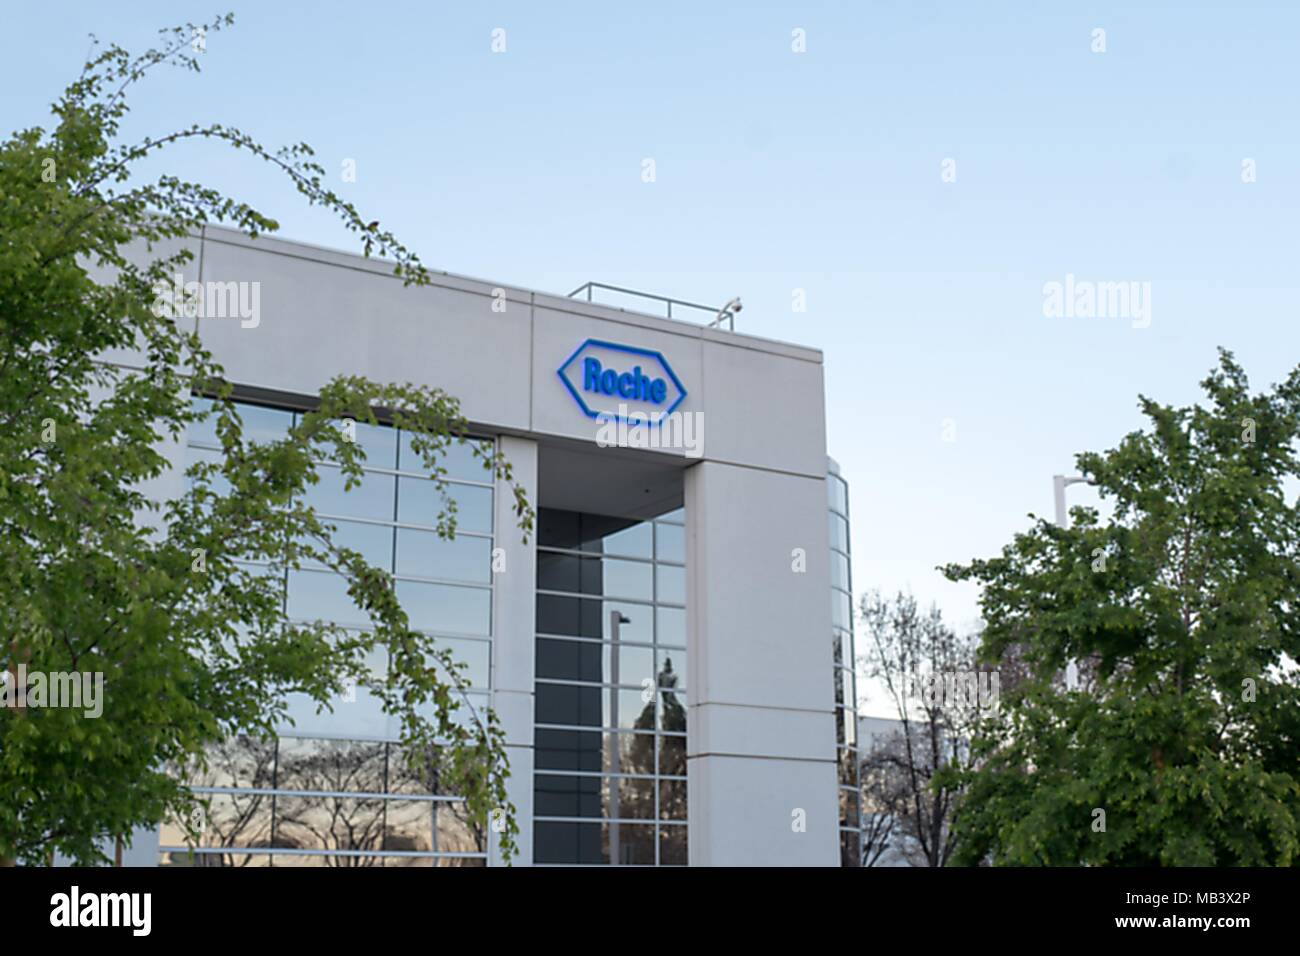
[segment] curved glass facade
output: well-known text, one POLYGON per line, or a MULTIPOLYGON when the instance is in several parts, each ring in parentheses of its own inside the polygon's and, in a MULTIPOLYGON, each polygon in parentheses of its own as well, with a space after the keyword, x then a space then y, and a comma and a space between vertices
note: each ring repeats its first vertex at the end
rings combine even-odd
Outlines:
POLYGON ((828 458, 827 483, 829 514, 832 640, 834 661, 835 714, 837 742, 841 861, 842 866, 859 866, 861 862, 861 820, 857 728, 855 662, 849 523, 849 502, 848 485, 840 475, 838 464, 828 458))

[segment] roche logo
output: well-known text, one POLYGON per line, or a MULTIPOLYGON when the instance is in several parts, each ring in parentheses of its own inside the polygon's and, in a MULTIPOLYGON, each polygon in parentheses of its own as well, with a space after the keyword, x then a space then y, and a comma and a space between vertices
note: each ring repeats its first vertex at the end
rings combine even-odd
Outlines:
POLYGON ((559 367, 558 375, 583 411, 589 418, 633 424, 658 424, 681 404, 687 392, 661 353, 651 350, 588 339, 559 367))

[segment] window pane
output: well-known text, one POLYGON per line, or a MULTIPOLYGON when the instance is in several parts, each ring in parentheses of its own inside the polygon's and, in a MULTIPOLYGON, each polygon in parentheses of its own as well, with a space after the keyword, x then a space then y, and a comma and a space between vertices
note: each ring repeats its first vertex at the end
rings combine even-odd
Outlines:
POLYGON ((601 688, 554 684, 538 682, 535 687, 535 719, 539 723, 572 725, 597 728, 602 726, 601 688))
POLYGON ((685 688, 687 684, 686 676, 687 660, 685 651, 676 649, 666 649, 660 648, 657 653, 656 684, 662 688, 685 688))
POLYGON ((491 612, 491 590, 484 588, 473 588, 399 580, 396 584, 396 596, 408 616, 412 627, 419 630, 451 632, 486 636, 490 634, 491 612))
POLYGON ((831 590, 831 614, 833 627, 846 630, 850 628, 851 617, 849 596, 845 593, 837 590, 831 590))
POLYGON ((655 798, 654 779, 639 779, 538 774, 535 778, 534 795, 534 814, 539 817, 585 817, 629 820, 650 820, 654 818, 655 798))
POLYGON ((219 445, 219 440, 215 431, 216 417, 215 404, 213 400, 199 396, 191 396, 191 407, 194 412, 210 411, 206 421, 192 423, 187 430, 186 439, 188 443, 195 443, 219 445))
POLYGON ((685 568, 666 565, 657 565, 655 569, 658 590, 656 597, 658 602, 684 605, 686 601, 686 583, 685 568))
POLYGON ((603 738, 609 736, 596 731, 559 730, 540 728, 536 732, 535 762, 538 770, 571 770, 597 772, 602 770, 602 758, 603 738))
POLYGON ((656 608, 657 626, 657 643, 685 647, 686 643, 686 615, 684 609, 666 608, 656 608))
POLYGON ((837 552, 831 551, 831 582, 833 586, 841 588, 846 591, 850 590, 849 567, 847 557, 837 552))
MULTIPOLYGON (((351 427, 354 432, 356 445, 365 453, 365 466, 392 469, 396 466, 397 450, 397 434, 395 429, 387 426, 377 426, 361 422, 354 422, 351 427)), ((343 427, 342 422, 338 424, 343 427)))
MULTIPOLYGON (((400 477, 398 491, 398 521, 402 523, 435 526, 446 505, 436 482, 431 479, 400 477)), ((456 525, 458 530, 491 533, 493 489, 466 485, 448 484, 446 488, 446 498, 456 502, 456 525)))
POLYGON ((687 799, 687 780, 660 780, 659 787, 660 819, 686 821, 688 808, 687 799))
POLYGON ((611 559, 607 558, 601 563, 603 572, 603 594, 611 596, 639 599, 649 601, 653 600, 653 567, 650 563, 611 559))
MULTIPOLYGON (((393 529, 389 526, 337 520, 329 522, 338 528, 331 537, 336 546, 348 548, 359 552, 370 565, 386 570, 391 570, 392 564, 393 529)), ((317 562, 304 562, 304 567, 310 566, 321 567, 317 562)), ((313 546, 319 547, 318 542, 312 541, 313 546)))
POLYGON ((370 622, 368 615, 358 606, 347 592, 348 580, 336 573, 304 570, 296 570, 289 573, 287 613, 290 618, 311 621, 319 620, 332 623, 357 626, 368 626, 370 622))
POLYGON ((397 553, 396 571, 398 575, 484 583, 491 583, 491 539, 459 535, 449 540, 440 538, 436 532, 398 528, 396 541, 397 553))
POLYGON ((277 787, 284 790, 339 791, 371 793, 384 793, 386 786, 386 745, 381 742, 311 737, 282 737, 279 742, 277 773, 277 787))
MULTIPOLYGON (((443 450, 437 457, 435 464, 444 469, 448 478, 490 483, 494 480, 490 469, 486 468, 482 459, 474 455, 475 446, 488 456, 492 455, 493 443, 487 440, 467 439, 463 442, 453 437, 445 446, 443 450)), ((428 473, 430 469, 411 446, 411 432, 401 432, 399 466, 402 471, 428 473)))
POLYGON ((198 795, 201 806, 191 821, 199 832, 198 841, 192 839, 182 822, 174 817, 170 818, 161 826, 159 839, 162 845, 209 847, 264 847, 270 842, 272 801, 270 795, 227 793, 198 795))
POLYGON ((687 742, 685 736, 665 735, 660 737, 659 744, 659 771, 661 775, 686 777, 687 773, 687 762, 686 758, 687 742))
POLYGON ((647 523, 639 523, 606 535, 595 543, 597 548, 607 554, 624 556, 651 558, 652 536, 651 525, 647 523))
POLYGON ((832 512, 829 516, 829 524, 830 542, 832 547, 847 553, 849 550, 847 521, 832 512))
POLYGON ((366 473, 359 484, 345 491, 345 478, 339 468, 320 463, 317 467, 319 478, 318 484, 306 486, 305 503, 314 508, 319 514, 390 521, 393 517, 394 501, 394 478, 389 475, 366 473))
POLYGON ((656 559, 660 561, 685 562, 685 550, 684 527, 673 525, 661 525, 655 525, 656 559))
POLYGON ((245 442, 267 443, 283 439, 293 423, 293 412, 237 402, 236 407, 243 424, 242 431, 245 442))
POLYGON ((490 678, 490 645, 487 641, 441 637, 433 639, 433 648, 448 650, 452 653, 456 661, 468 665, 461 673, 464 678, 477 687, 487 688, 490 678))
POLYGON ((688 866, 688 826, 660 826, 659 831, 659 864, 665 866, 688 866))

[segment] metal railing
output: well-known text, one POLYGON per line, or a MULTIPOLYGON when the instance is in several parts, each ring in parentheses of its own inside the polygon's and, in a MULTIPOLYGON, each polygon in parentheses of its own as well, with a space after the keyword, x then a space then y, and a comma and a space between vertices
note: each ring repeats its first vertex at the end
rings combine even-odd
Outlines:
MULTIPOLYGON (((584 293, 587 302, 597 302, 593 297, 594 290, 602 290, 654 301, 666 305, 666 318, 674 318, 673 308, 696 310, 710 315, 706 326, 720 328, 725 321, 729 330, 734 332, 734 312, 729 310, 659 295, 596 282, 587 282, 580 286, 567 296, 574 299, 584 293)), ((607 305, 611 303, 596 303, 607 305)))

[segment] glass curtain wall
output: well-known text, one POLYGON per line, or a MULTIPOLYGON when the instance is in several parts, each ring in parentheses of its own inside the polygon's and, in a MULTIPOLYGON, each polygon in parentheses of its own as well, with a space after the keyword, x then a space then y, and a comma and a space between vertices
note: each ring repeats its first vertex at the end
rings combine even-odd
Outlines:
POLYGON ((835 667, 834 675, 839 789, 841 865, 858 867, 861 863, 861 829, 855 674, 855 658, 849 534, 849 505, 848 488, 835 462, 829 461, 827 480, 829 511, 832 638, 835 667))
POLYGON ((534 863, 540 864, 686 865, 687 857, 686 702, 685 531, 681 509, 647 522, 544 508, 539 511, 537 602, 534 811, 534 863))
MULTIPOLYGON (((436 774, 411 772, 398 745, 398 725, 363 688, 357 688, 324 714, 307 697, 289 701, 295 725, 284 725, 277 740, 231 739, 212 753, 207 775, 188 781, 209 805, 199 822, 203 837, 193 845, 177 820, 162 824, 161 864, 183 866, 485 866, 488 838, 480 823, 468 821, 463 802, 437 784, 436 774)), ((396 592, 414 627, 432 636, 467 665, 472 688, 460 711, 468 721, 471 707, 481 713, 489 703, 492 618, 493 483, 469 445, 451 444, 442 462, 448 473, 448 495, 458 503, 457 532, 452 540, 441 539, 433 528, 443 500, 407 437, 397 429, 356 424, 356 440, 367 455, 362 484, 346 492, 337 466, 319 464, 320 482, 307 492, 307 501, 337 529, 335 541, 360 552, 370 564, 394 574, 396 592)), ((363 630, 368 620, 347 595, 343 578, 322 567, 287 568, 249 563, 250 569, 282 579, 288 616, 299 621, 323 620, 363 630)), ((274 440, 294 423, 295 411, 239 402, 246 439, 274 440)), ((220 460, 220 447, 209 420, 188 435, 188 460, 220 460)), ((389 663, 382 652, 370 665, 381 674, 389 663)))

